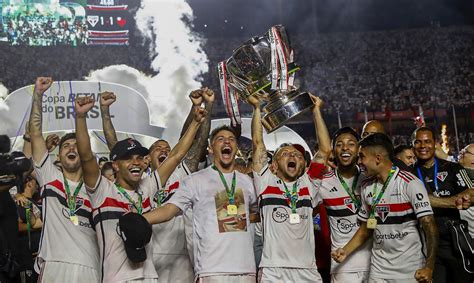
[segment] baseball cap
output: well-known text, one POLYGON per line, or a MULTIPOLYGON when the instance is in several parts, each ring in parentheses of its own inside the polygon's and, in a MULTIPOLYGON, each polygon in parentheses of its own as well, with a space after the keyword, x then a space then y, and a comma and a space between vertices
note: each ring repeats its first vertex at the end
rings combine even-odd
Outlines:
POLYGON ((336 140, 340 135, 348 133, 349 134, 353 135, 356 139, 358 141, 360 140, 360 136, 353 128, 349 127, 342 127, 335 132, 332 137, 332 146, 334 149, 336 140))
POLYGON ((146 246, 150 241, 152 234, 152 230, 151 226, 143 216, 139 214, 130 212, 122 215, 119 219, 119 224, 120 236, 124 243, 126 253, 129 260, 135 263, 139 263, 145 261, 147 257, 146 250, 146 246))
POLYGON ((110 153, 110 160, 114 161, 117 160, 122 159, 131 155, 136 154, 143 156, 147 155, 149 152, 149 150, 141 145, 137 140, 131 138, 127 138, 129 139, 122 140, 116 143, 114 147, 112 149, 110 153))

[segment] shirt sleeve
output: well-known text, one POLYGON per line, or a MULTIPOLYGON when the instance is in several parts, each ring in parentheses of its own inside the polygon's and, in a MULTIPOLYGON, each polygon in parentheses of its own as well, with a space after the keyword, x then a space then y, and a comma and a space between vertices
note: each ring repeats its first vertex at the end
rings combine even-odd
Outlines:
POLYGON ((270 183, 270 179, 273 175, 273 174, 270 170, 268 163, 260 172, 253 172, 253 173, 254 178, 253 179, 255 187, 256 194, 259 195, 263 192, 270 183))
POLYGON ((317 179, 321 180, 323 176, 326 171, 326 167, 324 164, 315 162, 311 162, 311 163, 307 172, 308 176, 312 179, 317 179))
POLYGON ((455 185, 457 193, 464 191, 466 189, 474 188, 474 185, 467 173, 467 172, 461 165, 454 163, 454 171, 456 183, 455 185))
POLYGON ((84 185, 89 196, 92 204, 93 208, 98 208, 102 206, 106 199, 111 193, 111 191, 115 185, 110 181, 108 179, 101 175, 97 180, 97 181, 93 189, 89 187, 85 184, 84 185))
POLYGON ((62 175, 59 169, 55 166, 51 160, 51 158, 48 153, 46 151, 43 157, 40 162, 41 163, 37 163, 33 161, 35 173, 36 173, 36 178, 40 187, 44 187, 47 184, 57 179, 58 175, 62 175))
POLYGON ((418 178, 414 178, 414 180, 410 181, 405 187, 408 198, 412 206, 414 211, 417 218, 433 214, 433 211, 429 199, 427 191, 424 186, 424 185, 418 178))
POLYGON ((181 211, 185 212, 189 208, 191 208, 195 199, 195 191, 199 188, 196 188, 196 183, 194 175, 190 175, 192 176, 187 177, 181 182, 180 187, 173 195, 167 203, 173 204, 177 206, 181 211))

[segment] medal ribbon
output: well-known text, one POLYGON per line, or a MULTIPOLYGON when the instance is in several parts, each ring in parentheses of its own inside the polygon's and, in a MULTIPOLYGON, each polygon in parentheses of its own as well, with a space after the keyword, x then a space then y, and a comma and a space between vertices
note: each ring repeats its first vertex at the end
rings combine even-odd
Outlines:
POLYGON ((231 183, 231 187, 229 190, 229 187, 223 174, 215 165, 212 165, 212 169, 216 170, 219 174, 221 180, 224 186, 229 200, 229 204, 234 205, 235 203, 235 197, 236 179, 236 175, 234 170, 233 175, 231 183))
POLYGON ((129 203, 135 207, 136 210, 137 208, 137 213, 141 215, 142 213, 142 196, 141 194, 137 192, 138 194, 138 204, 135 202, 125 190, 123 187, 122 187, 117 183, 115 184, 120 193, 129 201, 129 203))
POLYGON ((71 193, 69 185, 66 178, 64 176, 64 185, 66 192, 67 202, 69 210, 69 216, 74 216, 76 211, 76 199, 81 187, 82 187, 83 183, 83 182, 82 178, 79 183, 75 189, 73 194, 71 196, 71 193))
MULTIPOLYGON (((377 197, 372 199, 371 210, 369 216, 369 218, 375 218, 375 213, 376 207, 380 201, 391 179, 393 175, 396 170, 396 167, 394 166, 393 165, 386 180, 381 190, 377 196, 377 197)), ((374 187, 373 194, 375 196, 377 189, 377 182, 374 187)))
POLYGON ((298 188, 296 180, 293 185, 293 186, 291 194, 286 184, 283 180, 281 180, 284 186, 286 199, 287 198, 290 202, 291 206, 291 210, 293 214, 296 213, 296 205, 298 198, 298 188))
MULTIPOLYGON (((436 157, 434 160, 434 174, 433 179, 436 193, 439 193, 438 181, 437 177, 438 171, 438 163, 436 157)), ((429 186, 426 184, 421 171, 420 166, 417 165, 417 173, 419 178, 423 183, 426 189, 428 190, 429 186)))
POLYGON ((158 190, 157 197, 157 205, 159 208, 162 204, 164 199, 165 194, 164 190, 158 190))
POLYGON ((353 203, 356 207, 357 210, 360 207, 361 203, 359 199, 355 196, 354 192, 357 185, 357 182, 360 175, 360 173, 356 174, 352 184, 352 190, 350 190, 347 184, 343 178, 338 173, 336 169, 336 175, 338 178, 341 184, 347 193, 350 197, 353 203))

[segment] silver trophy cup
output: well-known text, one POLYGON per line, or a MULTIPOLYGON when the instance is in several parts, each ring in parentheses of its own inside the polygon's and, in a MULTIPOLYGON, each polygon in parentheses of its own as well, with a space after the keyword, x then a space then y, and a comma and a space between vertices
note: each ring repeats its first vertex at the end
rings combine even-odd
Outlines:
POLYGON ((293 61, 294 55, 289 42, 285 28, 281 26, 273 26, 265 36, 254 37, 235 50, 230 58, 220 63, 218 67, 221 89, 227 112, 231 117, 233 122, 239 122, 240 115, 237 103, 239 99, 247 101, 250 96, 257 95, 266 103, 263 108, 264 114, 262 123, 268 133, 275 131, 293 118, 313 107, 313 102, 308 92, 300 92, 293 84, 295 72, 299 69, 293 61))

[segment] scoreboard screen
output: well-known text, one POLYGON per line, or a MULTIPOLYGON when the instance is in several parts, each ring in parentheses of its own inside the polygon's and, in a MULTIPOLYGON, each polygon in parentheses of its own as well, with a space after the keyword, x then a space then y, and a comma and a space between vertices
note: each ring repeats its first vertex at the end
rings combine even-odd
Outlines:
POLYGON ((64 45, 78 46, 83 45, 129 45, 129 25, 128 21, 130 14, 125 0, 1 0, 1 29, 0 41, 7 42, 12 45, 41 46, 64 45))

